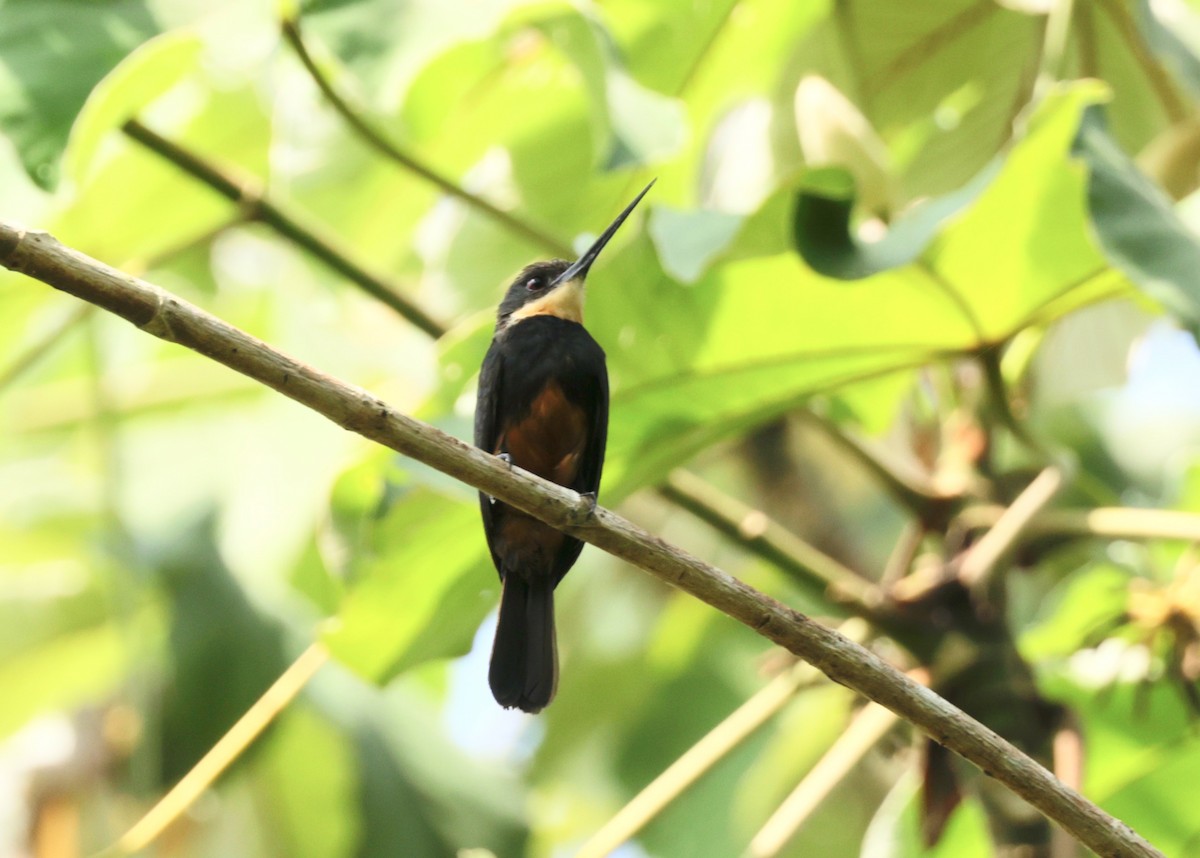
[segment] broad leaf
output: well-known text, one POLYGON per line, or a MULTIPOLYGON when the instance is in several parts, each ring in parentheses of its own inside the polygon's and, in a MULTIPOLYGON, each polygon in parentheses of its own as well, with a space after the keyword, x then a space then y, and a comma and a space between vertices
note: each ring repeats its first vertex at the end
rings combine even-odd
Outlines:
POLYGON ((84 0, 5 0, 0 6, 4 24, 0 29, 0 132, 10 137, 19 149, 26 171, 41 187, 53 188, 59 179, 58 163, 72 125, 93 86, 135 47, 155 33, 159 27, 143 0, 111 0, 101 3, 84 0))
POLYGON ((1137 285, 1195 332, 1200 332, 1200 282, 1196 279, 1200 266, 1200 239, 1181 222, 1165 193, 1142 174, 1106 133, 1102 116, 1096 107, 1086 113, 1075 148, 1090 169, 1088 203, 1096 234, 1108 258, 1137 285))
POLYGON ((380 683, 423 661, 466 653, 480 620, 494 607, 498 596, 498 580, 487 557, 475 504, 455 501, 426 489, 416 489, 391 502, 377 494, 382 507, 380 519, 364 521, 363 541, 357 544, 354 575, 359 584, 349 593, 324 637, 332 652, 355 671, 380 683))

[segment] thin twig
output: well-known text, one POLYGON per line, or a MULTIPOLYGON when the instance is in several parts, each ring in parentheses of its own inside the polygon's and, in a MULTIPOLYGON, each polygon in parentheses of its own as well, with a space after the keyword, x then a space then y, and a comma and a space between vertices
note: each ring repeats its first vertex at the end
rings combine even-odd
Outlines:
POLYGON ((1060 466, 1049 466, 1042 471, 1019 495, 990 529, 966 553, 959 568, 959 578, 969 589, 983 586, 1001 559, 1012 551, 1022 534, 1031 524, 1035 518, 1057 494, 1065 484, 1065 474, 1060 466))
POLYGON ((1040 101, 1053 84, 1066 77, 1066 57, 1073 16, 1074 0, 1053 0, 1046 18, 1037 78, 1035 86, 1035 101, 1040 101))
MULTIPOLYGON (((1104 539, 1200 541, 1200 515, 1183 511, 1116 507, 1100 507, 1086 510, 1055 509, 1044 511, 1028 523, 1023 532, 1023 540, 1045 537, 1092 537, 1104 539)), ((969 530, 992 527, 1001 519, 1006 508, 998 505, 981 505, 966 508, 956 521, 969 530)))
POLYGON ((145 848, 194 803, 301 691, 328 659, 328 651, 319 643, 314 643, 300 655, 276 681, 242 716, 183 778, 132 827, 121 837, 115 847, 115 854, 126 855, 135 853, 145 848))
POLYGON ((1008 393, 1001 366, 1001 350, 998 346, 981 348, 978 358, 984 372, 984 376, 989 402, 999 422, 1009 430, 1015 438, 1029 450, 1046 459, 1049 455, 1042 444, 1032 436, 1024 424, 1015 415, 1009 402, 1008 393))
POLYGON ((20 354, 7 368, 0 372, 0 392, 5 390, 39 362, 57 346, 65 335, 90 315, 95 309, 88 305, 73 307, 71 312, 61 318, 55 325, 20 354))
POLYGON ((911 568, 917 553, 925 536, 925 530, 917 521, 907 521, 904 526, 889 556, 880 579, 880 586, 885 589, 890 588, 905 576, 911 568))
MULTIPOLYGON (((1079 724, 1076 717, 1068 714, 1066 723, 1061 726, 1055 734, 1053 742, 1053 753, 1054 771, 1062 782, 1074 789, 1081 789, 1084 777, 1085 747, 1079 724)), ((1051 832, 1051 858, 1079 858, 1082 852, 1078 843, 1061 829, 1054 826, 1051 832)))
POLYGON ((300 31, 299 20, 288 16, 281 21, 281 30, 285 39, 295 52, 311 78, 335 110, 359 136, 364 141, 383 155, 437 188, 444 193, 483 213, 532 244, 558 257, 572 257, 571 246, 525 221, 499 208, 484 198, 468 191, 415 158, 386 137, 364 118, 360 109, 351 106, 343 95, 337 90, 312 57, 300 31))
POLYGON ((276 390, 344 427, 434 468, 620 558, 689 593, 807 661, 833 679, 893 711, 1012 790, 1102 856, 1146 858, 1162 854, 1127 826, 1063 784, 1025 753, 877 656, 839 633, 749 587, 726 572, 679 549, 570 490, 502 462, 487 453, 397 411, 369 393, 309 367, 169 293, 64 247, 47 233, 29 231, 0 221, 0 264, 114 312, 152 335, 197 351, 276 390))
POLYGON ((768 819, 751 841, 746 854, 751 858, 774 858, 788 843, 811 814, 829 794, 897 722, 896 715, 878 704, 871 703, 857 713, 847 728, 768 819))
POLYGON ((893 498, 931 529, 940 529, 963 503, 961 494, 948 494, 939 490, 923 474, 903 473, 897 465, 887 461, 862 441, 811 411, 803 411, 798 414, 817 428, 860 467, 876 479, 893 498))
POLYGON ((434 339, 447 331, 447 326, 430 315, 422 308, 399 292, 396 287, 355 262, 329 239, 318 235, 313 228, 302 225, 297 218, 266 197, 253 179, 236 177, 180 145, 164 138, 136 119, 129 119, 121 128, 127 136, 169 161, 242 209, 246 219, 263 223, 390 308, 434 339))
MULTIPOLYGON (((96 309, 90 305, 76 306, 62 320, 18 357, 8 368, 0 372, 0 393, 45 357, 62 339, 70 330, 89 316, 96 309)), ((163 250, 144 260, 134 260, 124 265, 124 270, 137 275, 191 249, 213 240, 222 233, 243 222, 243 218, 239 215, 216 225, 163 250)))
MULTIPOLYGON (((574 858, 603 858, 634 837, 659 813, 694 784, 715 765, 771 719, 803 688, 811 684, 821 674, 806 662, 798 662, 761 689, 683 754, 632 799, 580 847, 574 858)), ((867 638, 867 625, 859 620, 849 620, 839 630, 849 638, 861 642, 867 638)))
POLYGON ((763 513, 720 491, 706 481, 683 469, 678 469, 669 474, 659 490, 663 497, 699 518, 733 540, 782 569, 818 597, 828 599, 857 615, 871 619, 884 599, 882 592, 869 580, 808 543, 763 513))

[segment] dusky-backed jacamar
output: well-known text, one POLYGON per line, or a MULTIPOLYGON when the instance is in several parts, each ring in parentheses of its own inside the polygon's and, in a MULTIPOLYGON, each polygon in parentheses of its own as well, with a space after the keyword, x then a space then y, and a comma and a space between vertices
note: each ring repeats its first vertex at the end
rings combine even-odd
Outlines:
MULTIPOLYGON (((582 325, 585 278, 598 255, 649 189, 649 184, 573 264, 560 259, 528 265, 514 278, 499 306, 494 336, 481 368, 475 419, 475 445, 537 475, 594 498, 599 488, 606 444, 609 398, 605 353, 582 325)), ((502 583, 500 609, 488 681, 496 700, 503 706, 537 713, 552 700, 558 683, 553 591, 580 555, 583 543, 520 511, 480 493, 480 505, 488 546, 502 583)))

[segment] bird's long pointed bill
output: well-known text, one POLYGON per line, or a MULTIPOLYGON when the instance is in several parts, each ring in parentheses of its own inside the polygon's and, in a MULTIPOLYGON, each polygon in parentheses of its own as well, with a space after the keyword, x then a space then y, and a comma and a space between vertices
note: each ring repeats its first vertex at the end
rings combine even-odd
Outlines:
POLYGON ((588 271, 603 249, 637 205, 655 183, 656 179, 651 181, 579 258, 555 280, 555 285, 586 277, 588 271))

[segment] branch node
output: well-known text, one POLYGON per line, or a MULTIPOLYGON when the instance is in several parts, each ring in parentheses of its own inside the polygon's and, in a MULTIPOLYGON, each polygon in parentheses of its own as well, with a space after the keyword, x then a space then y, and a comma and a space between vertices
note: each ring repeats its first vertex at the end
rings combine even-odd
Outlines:
POLYGON ((583 493, 576 493, 577 499, 568 511, 566 518, 568 524, 573 527, 577 527, 595 524, 595 513, 597 506, 597 496, 593 491, 583 493))
POLYGON ((155 307, 147 321, 138 327, 152 335, 169 342, 177 342, 176 337, 171 325, 169 315, 169 309, 170 299, 160 290, 154 287, 153 292, 155 303, 155 307))

